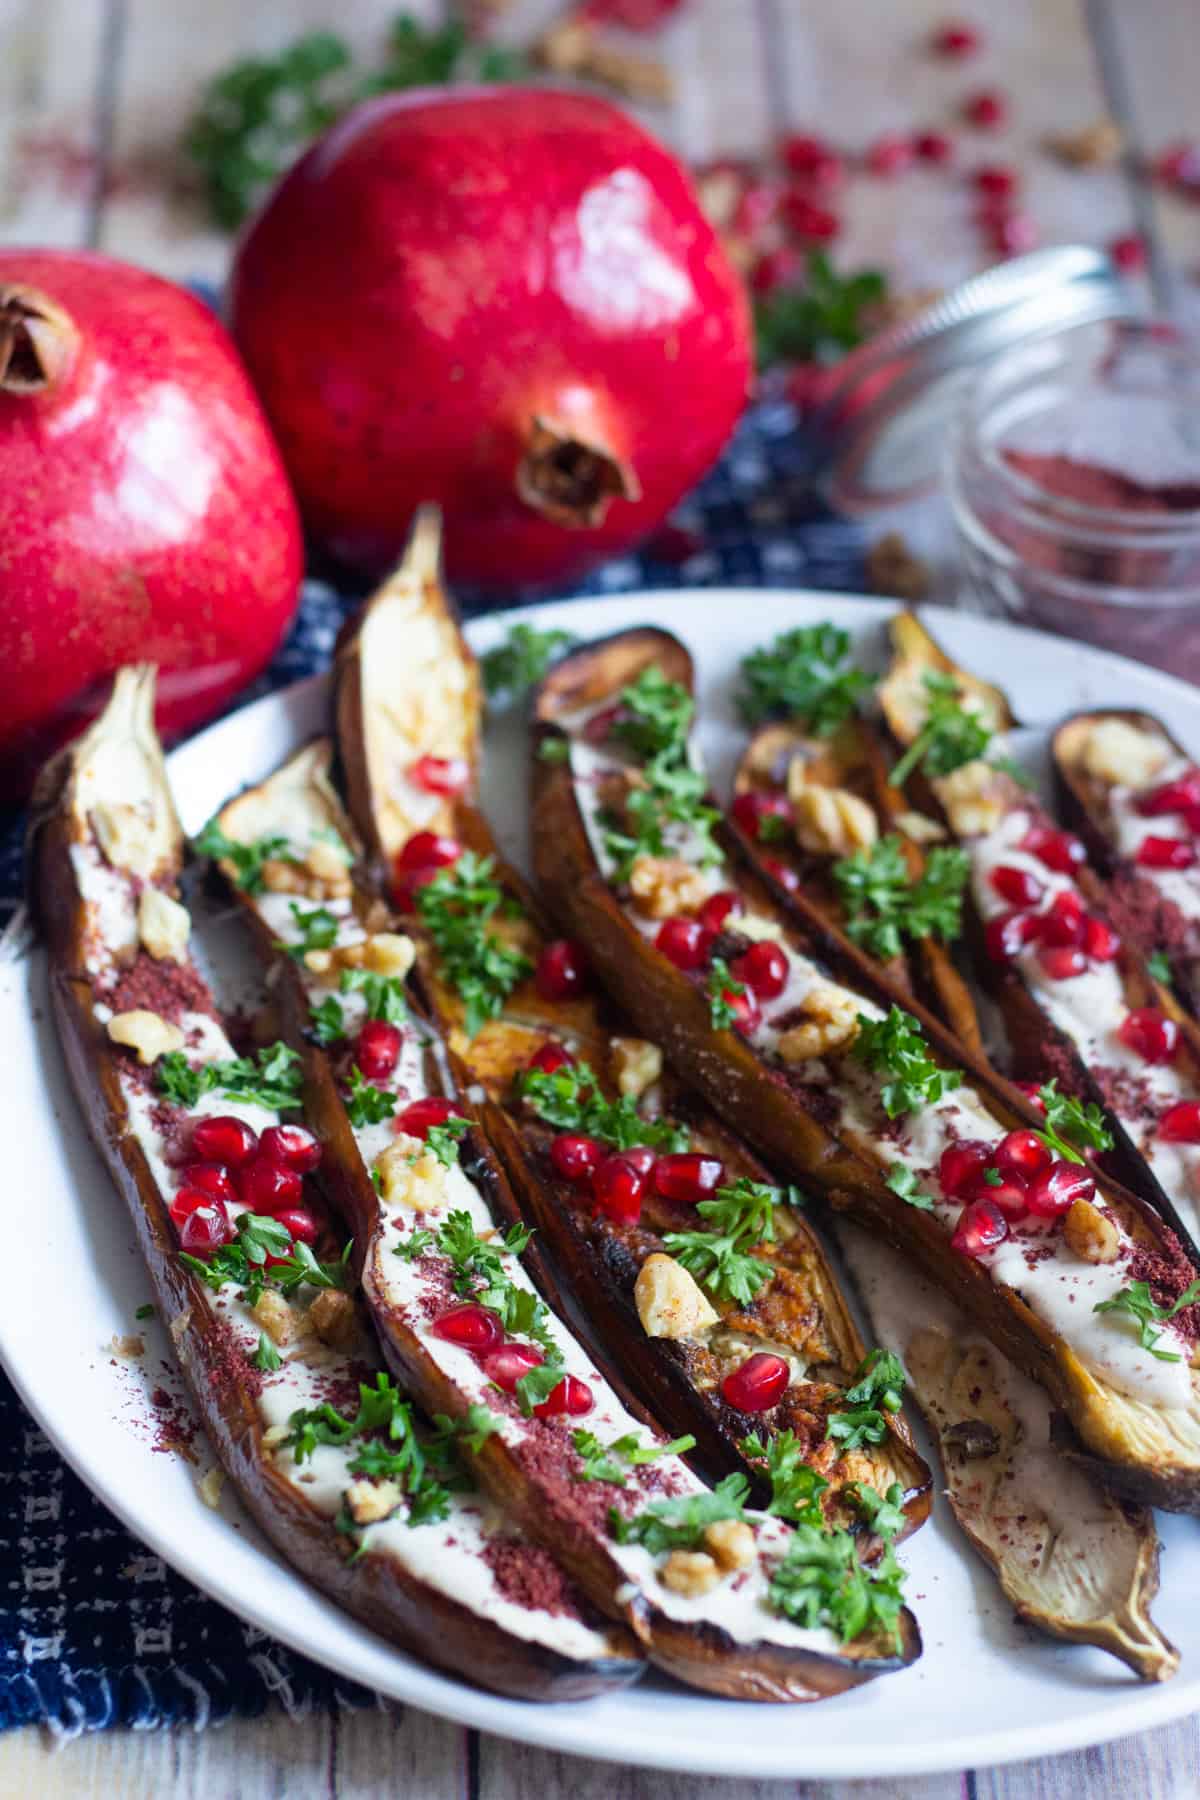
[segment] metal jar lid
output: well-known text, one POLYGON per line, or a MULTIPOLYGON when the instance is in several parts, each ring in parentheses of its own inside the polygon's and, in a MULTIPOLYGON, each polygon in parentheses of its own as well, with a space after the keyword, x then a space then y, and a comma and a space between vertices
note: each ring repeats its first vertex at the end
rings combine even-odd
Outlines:
POLYGON ((835 380, 812 424, 823 450, 824 482, 830 503, 844 512, 861 513, 921 496, 936 486, 952 411, 962 386, 997 354, 1041 337, 1133 313, 1129 292, 1107 255, 1084 245, 1045 249, 999 264, 951 289, 932 304, 864 342, 838 365, 835 380))

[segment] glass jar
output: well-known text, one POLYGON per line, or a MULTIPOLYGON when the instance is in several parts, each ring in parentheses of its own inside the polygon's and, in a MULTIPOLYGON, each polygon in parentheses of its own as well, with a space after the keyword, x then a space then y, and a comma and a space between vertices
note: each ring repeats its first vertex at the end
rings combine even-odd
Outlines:
POLYGON ((983 610, 1128 654, 1200 682, 1200 342, 1172 326, 1141 320, 1091 322, 1015 347, 985 364, 960 393, 948 436, 945 475, 972 600, 983 610))

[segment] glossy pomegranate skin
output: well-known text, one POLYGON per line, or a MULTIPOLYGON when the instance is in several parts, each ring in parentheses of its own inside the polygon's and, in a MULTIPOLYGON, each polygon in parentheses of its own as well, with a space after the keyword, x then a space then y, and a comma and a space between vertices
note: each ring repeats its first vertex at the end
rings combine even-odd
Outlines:
POLYGON ((597 1166, 592 1179, 592 1191, 597 1209, 615 1223, 635 1224, 640 1216, 642 1203, 647 1184, 647 1177, 632 1160, 622 1155, 610 1155, 597 1166))
POLYGON ((1159 1121, 1157 1129, 1160 1138, 1169 1142, 1200 1144, 1200 1101, 1183 1101, 1169 1108, 1159 1121))
POLYGON ((1054 1161, 1028 1184, 1026 1192, 1027 1205, 1030 1211, 1041 1217, 1055 1219, 1066 1213, 1077 1199, 1092 1201, 1095 1193, 1095 1182, 1089 1171, 1081 1165, 1064 1161, 1054 1161))
POLYGON ((372 1081, 385 1080, 395 1069, 401 1049, 402 1034, 395 1025, 382 1020, 367 1020, 360 1031, 355 1052, 355 1060, 364 1077, 372 1081))
POLYGON ((737 957, 732 965, 732 974, 760 1001, 773 999, 782 994, 787 984, 789 965, 786 954, 778 944, 762 940, 737 957))
POLYGON ((253 1213, 273 1215, 300 1205, 303 1189, 302 1176, 298 1170, 270 1160, 261 1152, 239 1171, 238 1186, 242 1201, 253 1213))
POLYGON ((223 1166, 217 1163, 204 1162, 185 1165, 181 1175, 180 1195, 198 1190, 212 1198, 218 1199, 226 1206, 235 1204, 238 1196, 230 1172, 223 1166))
POLYGON ((195 296, 147 272, 89 252, 0 249, 0 296, 13 287, 44 295, 74 323, 74 346, 59 377, 37 393, 0 393, 0 659, 5 703, 0 721, 0 791, 10 800, 24 790, 40 762, 100 709, 115 669, 137 659, 159 664, 157 723, 169 737, 194 727, 217 711, 262 668, 277 646, 296 604, 303 563, 299 521, 282 463, 244 369, 217 317, 195 296))
POLYGON ((294 1241, 299 1241, 311 1246, 315 1244, 320 1234, 320 1229, 316 1217, 305 1208, 294 1208, 275 1215, 277 1222, 287 1229, 294 1241))
POLYGON ((1178 1048, 1179 1028, 1175 1021, 1153 1006, 1131 1009, 1117 1029, 1117 1035, 1125 1045, 1146 1061, 1154 1064, 1169 1062, 1178 1048))
POLYGON ((582 93, 507 87, 413 91, 360 105, 298 161, 242 240, 230 284, 232 328, 277 434, 309 528, 337 557, 376 570, 399 556, 415 506, 435 500, 444 512, 449 577, 495 589, 566 582, 647 534, 716 459, 744 407, 753 368, 746 296, 676 159, 611 103, 582 93), (515 482, 536 416, 610 455, 630 473, 641 497, 613 499, 598 523, 564 525, 521 499, 515 482))

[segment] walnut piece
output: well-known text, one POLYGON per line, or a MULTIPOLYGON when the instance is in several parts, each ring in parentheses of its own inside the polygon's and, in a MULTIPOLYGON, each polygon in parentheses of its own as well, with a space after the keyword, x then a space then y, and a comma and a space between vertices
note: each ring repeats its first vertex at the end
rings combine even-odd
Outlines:
POLYGON ((309 846, 304 859, 304 866, 313 877, 322 884, 329 895, 343 895, 351 893, 352 885, 346 856, 342 849, 333 843, 318 839, 309 846))
POLYGON ((703 873, 679 858, 658 858, 642 854, 634 859, 629 878, 629 885, 637 910, 652 919, 660 920, 697 911, 709 896, 709 885, 703 873))
POLYGON ((290 1342, 296 1330, 296 1316, 288 1302, 276 1289, 264 1289, 250 1312, 255 1321, 277 1346, 283 1346, 290 1342))
POLYGON ((374 1160, 373 1171, 380 1196, 387 1207, 406 1207, 414 1211, 437 1212, 450 1202, 449 1171, 420 1139, 402 1133, 374 1160))
POLYGON ((1082 764, 1086 773, 1107 785, 1139 787, 1150 782, 1163 768, 1171 756, 1170 749, 1162 739, 1120 719, 1111 718, 1100 721, 1088 733, 1083 747, 1082 764))
POLYGON ((660 1048, 650 1041, 636 1038, 613 1037, 609 1048, 620 1094, 638 1100, 662 1077, 663 1057, 660 1048))
POLYGON ((897 829, 914 844, 921 845, 943 842, 947 835, 945 829, 936 821, 919 812, 911 810, 896 814, 894 821, 897 829))
POLYGON ((860 849, 872 846, 878 840, 878 824, 873 809, 864 801, 848 790, 805 783, 797 786, 791 794, 795 837, 802 848, 816 854, 838 857, 848 856, 860 849))
POLYGON ((279 858, 266 858, 261 865, 260 874, 263 887, 268 891, 276 893, 289 893, 310 897, 311 882, 301 867, 297 863, 279 858))
POLYGON ((1077 167, 1103 166, 1115 162, 1121 155, 1124 145, 1124 135, 1119 125, 1111 118, 1103 117, 1079 131, 1050 134, 1045 141, 1047 150, 1065 163, 1077 167))
POLYGON ((743 1520, 729 1520, 715 1521, 704 1530, 705 1545, 721 1569, 728 1572, 749 1566, 755 1560, 756 1550, 753 1528, 743 1520))
POLYGON ((150 821, 135 807, 125 802, 99 802, 91 809, 90 822, 102 853, 111 866, 145 878, 152 876, 158 856, 153 828, 150 821))
POLYGON ((415 949, 412 939, 404 935, 391 932, 381 932, 368 937, 364 946, 363 966, 379 975, 402 978, 411 970, 415 959, 415 949))
POLYGON ((334 1289, 323 1289, 315 1296, 308 1311, 308 1319, 321 1341, 334 1348, 348 1348, 357 1337, 357 1321, 354 1303, 350 1295, 334 1289))
POLYGON ((947 775, 935 778, 933 785, 947 812, 953 831, 960 836, 984 835, 998 824, 1005 811, 1007 800, 1005 783, 1007 779, 983 759, 975 759, 947 775))
POLYGON ((134 1009, 114 1016, 106 1024, 107 1035, 112 1042, 135 1049, 141 1064, 148 1066, 164 1055, 182 1049, 185 1041, 182 1030, 152 1011, 144 1009, 134 1009))
POLYGON ((356 1524, 363 1526, 386 1519, 400 1505, 403 1495, 400 1485, 392 1480, 372 1481, 358 1478, 345 1489, 344 1498, 347 1509, 356 1524))
POLYGON ((1070 1250, 1082 1259, 1094 1264, 1105 1264, 1115 1260, 1120 1250, 1120 1236, 1117 1228, 1109 1218, 1089 1201, 1077 1198, 1067 1212, 1063 1224, 1064 1238, 1070 1250))
POLYGON ((197 1484, 197 1490, 202 1502, 212 1510, 219 1510, 222 1489, 226 1478, 224 1470, 218 1466, 214 1466, 201 1479, 197 1484))
POLYGON ((157 888, 145 887, 140 897, 138 909, 138 933, 142 945, 155 960, 180 960, 189 938, 191 926, 190 915, 184 906, 157 888))
POLYGON ((663 1585, 675 1592, 688 1597, 699 1597, 712 1590, 723 1578, 714 1557, 702 1552, 691 1552, 676 1549, 672 1551, 659 1571, 659 1579, 663 1585))
POLYGON ((809 1022, 792 1027, 782 1034, 777 1045, 779 1056, 788 1064, 804 1062, 844 1048, 857 1036, 859 1001, 849 992, 831 985, 817 984, 798 1003, 809 1022))
POLYGON ((647 1257, 638 1274, 634 1288, 635 1302, 642 1327, 648 1336, 678 1340, 696 1335, 717 1322, 718 1315, 690 1273, 671 1256, 656 1252, 647 1257))
POLYGON ((669 103, 674 91, 672 77, 666 65, 657 60, 625 51, 603 41, 589 22, 569 15, 545 32, 534 48, 535 60, 552 73, 591 80, 612 88, 628 98, 656 103, 669 103))

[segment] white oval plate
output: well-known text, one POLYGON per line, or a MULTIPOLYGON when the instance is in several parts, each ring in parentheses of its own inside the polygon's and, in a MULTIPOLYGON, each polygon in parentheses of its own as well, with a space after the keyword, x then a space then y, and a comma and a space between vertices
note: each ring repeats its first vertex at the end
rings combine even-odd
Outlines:
MULTIPOLYGON (((86 1138, 47 1018, 42 957, 0 965, 0 1040, 8 1046, 0 1115, 8 1159, 10 1204, 20 1208, 22 1257, 0 1310, 0 1358, 26 1404, 75 1470, 138 1537, 214 1598, 294 1648, 374 1689, 442 1716, 533 1744, 644 1766, 746 1777, 863 1777, 990 1765, 1089 1745, 1158 1725, 1200 1708, 1200 1614, 1189 1592, 1200 1571, 1200 1548, 1192 1521, 1162 1517, 1164 1588, 1155 1616, 1185 1656, 1180 1674, 1164 1687, 1142 1687, 1114 1660, 1093 1650, 1056 1645, 1015 1624, 990 1575, 964 1544, 940 1498, 932 1522, 903 1549, 926 1652, 914 1668, 806 1710, 712 1700, 651 1676, 616 1697, 545 1708, 492 1697, 410 1660, 318 1596, 270 1550, 227 1490, 219 1513, 198 1501, 194 1471, 178 1458, 153 1453, 147 1434, 132 1425, 131 1386, 141 1375, 111 1354, 110 1337, 130 1332, 148 1290, 124 1210, 86 1138)), ((888 603, 842 596, 755 590, 689 591, 585 600, 475 621, 467 635, 484 650, 522 615, 589 637, 652 621, 679 631, 697 656, 705 748, 720 792, 726 792, 739 737, 731 706, 738 658, 779 630, 828 618, 848 627, 863 657, 881 668, 888 603)), ((1132 662, 1051 637, 933 608, 931 626, 965 663, 1010 688, 1024 722, 1045 728, 1069 709, 1103 701, 1158 711, 1183 740, 1200 746, 1200 696, 1183 683, 1132 662)), ((193 832, 235 788, 266 775, 302 738, 324 727, 326 684, 322 676, 245 708, 192 740, 170 757, 173 783, 185 827, 193 832)), ((484 800, 506 849, 526 865, 524 730, 516 717, 499 722, 488 743, 484 800)), ((163 1335, 147 1327, 147 1368, 168 1354, 163 1335)))

